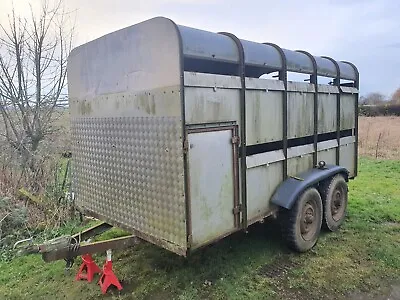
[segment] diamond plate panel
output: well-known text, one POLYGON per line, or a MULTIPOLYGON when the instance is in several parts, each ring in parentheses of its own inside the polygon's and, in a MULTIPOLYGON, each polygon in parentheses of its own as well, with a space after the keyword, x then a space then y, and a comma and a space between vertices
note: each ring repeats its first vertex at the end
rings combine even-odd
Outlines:
POLYGON ((71 120, 73 140, 74 166, 74 180, 76 200, 77 205, 115 222, 160 240, 172 243, 182 248, 186 248, 186 229, 184 183, 184 173, 181 130, 181 121, 179 117, 107 117, 95 118, 76 118, 71 120))

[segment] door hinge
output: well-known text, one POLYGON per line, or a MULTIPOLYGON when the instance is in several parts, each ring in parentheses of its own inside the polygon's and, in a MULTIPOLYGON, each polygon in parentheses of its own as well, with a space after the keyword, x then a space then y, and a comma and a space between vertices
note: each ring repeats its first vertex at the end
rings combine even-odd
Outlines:
POLYGON ((231 140, 232 144, 239 144, 240 141, 239 136, 233 136, 231 140))
POLYGON ((234 207, 232 211, 233 211, 233 215, 234 213, 235 215, 240 213, 242 210, 242 206, 240 203, 239 205, 234 207))
POLYGON ((187 139, 185 139, 183 145, 183 154, 187 154, 189 149, 189 144, 187 139))

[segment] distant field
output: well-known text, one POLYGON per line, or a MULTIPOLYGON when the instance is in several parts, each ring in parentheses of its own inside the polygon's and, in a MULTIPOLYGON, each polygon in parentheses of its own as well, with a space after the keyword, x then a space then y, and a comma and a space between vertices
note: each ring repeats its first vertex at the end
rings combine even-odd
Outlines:
POLYGON ((389 159, 400 159, 400 117, 379 117, 359 117, 359 153, 361 156, 365 156, 389 159))

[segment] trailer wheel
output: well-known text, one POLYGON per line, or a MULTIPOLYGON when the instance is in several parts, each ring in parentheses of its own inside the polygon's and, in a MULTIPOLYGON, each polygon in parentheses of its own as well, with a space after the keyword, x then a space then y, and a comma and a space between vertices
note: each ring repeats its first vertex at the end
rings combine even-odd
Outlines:
POLYGON ((321 191, 321 195, 323 203, 324 211, 324 216, 323 227, 331 231, 336 231, 341 225, 344 222, 346 215, 348 199, 348 189, 347 184, 343 176, 339 174, 335 176, 330 180, 325 183, 322 187, 321 191))
POLYGON ((290 210, 286 210, 282 220, 284 223, 283 227, 284 235, 289 247, 298 252, 304 252, 312 248, 317 242, 321 229, 323 209, 321 197, 317 189, 313 188, 308 188, 298 199, 294 205, 290 210))

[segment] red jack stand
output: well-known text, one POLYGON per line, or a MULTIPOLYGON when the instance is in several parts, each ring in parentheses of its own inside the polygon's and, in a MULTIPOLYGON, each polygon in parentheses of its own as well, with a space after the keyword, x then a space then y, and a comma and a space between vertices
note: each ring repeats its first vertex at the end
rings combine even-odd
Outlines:
POLYGON ((75 278, 77 281, 82 279, 87 281, 90 282, 93 280, 94 274, 99 273, 100 275, 101 271, 100 268, 97 266, 92 257, 90 254, 86 254, 81 256, 83 261, 75 278))
POLYGON ((99 283, 102 293, 105 294, 110 286, 113 285, 119 290, 122 290, 122 286, 114 273, 112 269, 111 252, 111 250, 107 250, 107 257, 105 265, 103 267, 103 272, 100 278, 99 283))

